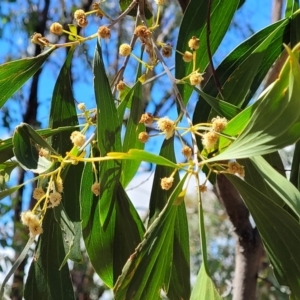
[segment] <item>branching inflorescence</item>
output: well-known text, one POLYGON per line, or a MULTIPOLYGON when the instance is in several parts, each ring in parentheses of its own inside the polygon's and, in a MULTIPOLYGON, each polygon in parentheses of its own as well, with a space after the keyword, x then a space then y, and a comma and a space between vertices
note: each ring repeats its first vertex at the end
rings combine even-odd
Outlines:
MULTIPOLYGON (((192 35, 187 45, 187 50, 183 53, 173 48, 171 44, 154 41, 153 32, 159 28, 160 16, 165 0, 157 0, 157 15, 154 24, 148 28, 143 11, 142 3, 134 0, 118 18, 114 20, 103 11, 99 3, 93 4, 91 11, 87 12, 79 9, 74 12, 74 19, 79 27, 84 28, 88 25, 88 16, 94 14, 100 18, 106 17, 111 23, 99 27, 96 33, 86 37, 78 35, 73 24, 69 26, 70 30, 65 30, 61 24, 55 21, 50 27, 50 31, 56 35, 68 35, 70 42, 59 44, 53 44, 39 33, 34 33, 31 39, 32 42, 39 45, 43 48, 48 47, 56 48, 63 47, 73 47, 89 40, 97 38, 107 40, 111 38, 111 31, 114 25, 123 18, 134 8, 138 5, 138 12, 136 26, 133 32, 133 37, 131 43, 122 43, 119 48, 119 55, 124 57, 124 64, 116 76, 114 88, 120 93, 126 88, 123 75, 127 62, 130 57, 143 66, 145 70, 139 81, 144 82, 147 75, 158 63, 162 64, 172 84, 174 94, 181 112, 177 120, 172 120, 167 116, 159 118, 147 112, 142 114, 139 122, 151 129, 155 129, 159 133, 152 134, 145 131, 138 133, 138 139, 141 143, 145 143, 159 135, 163 135, 166 140, 176 136, 182 144, 181 152, 188 162, 179 165, 169 176, 161 179, 161 190, 168 190, 172 187, 176 172, 183 169, 192 176, 196 176, 200 193, 207 190, 206 184, 211 173, 225 173, 236 174, 242 177, 245 175, 244 168, 235 161, 210 164, 206 164, 209 171, 204 182, 200 185, 199 174, 203 167, 202 161, 206 160, 211 155, 219 151, 218 143, 221 136, 231 139, 222 133, 226 128, 227 120, 218 116, 214 117, 210 123, 193 124, 180 95, 177 84, 186 84, 199 87, 204 78, 196 64, 197 50, 201 47, 200 40, 192 35), (172 56, 173 51, 177 51, 181 55, 184 62, 192 65, 192 72, 183 78, 175 79, 166 65, 163 59, 172 56), (149 56, 148 63, 137 57, 133 52, 134 47, 137 40, 141 42, 142 48, 149 56), (186 144, 182 137, 189 133, 192 138, 192 147, 186 144), (199 153, 196 137, 201 137, 203 151, 199 153), (178 126, 183 116, 189 122, 187 127, 178 126)), ((63 192, 63 181, 61 175, 64 168, 69 164, 76 164, 80 161, 92 164, 94 175, 94 182, 90 190, 98 197, 101 191, 101 184, 98 180, 96 164, 102 161, 116 159, 113 155, 109 156, 85 158, 84 148, 90 143, 93 148, 93 138, 87 139, 86 134, 89 127, 96 126, 93 119, 94 110, 86 110, 85 103, 80 103, 77 108, 85 118, 86 123, 81 131, 73 131, 70 138, 74 146, 64 157, 51 154, 48 150, 41 148, 38 155, 45 158, 56 165, 55 170, 38 176, 33 180, 39 180, 38 186, 33 193, 33 197, 37 202, 33 209, 22 213, 21 218, 23 224, 28 226, 31 237, 43 233, 42 223, 46 210, 56 207, 61 203, 63 192), (46 184, 44 178, 48 179, 46 184)))

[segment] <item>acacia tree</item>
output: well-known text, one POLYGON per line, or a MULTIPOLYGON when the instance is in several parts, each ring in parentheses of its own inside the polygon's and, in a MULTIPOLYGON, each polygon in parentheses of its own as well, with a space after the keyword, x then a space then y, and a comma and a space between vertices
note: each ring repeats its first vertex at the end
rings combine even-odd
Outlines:
MULTIPOLYGON (((82 237, 92 266, 105 284, 113 290, 116 299, 160 299, 163 293, 170 299, 222 299, 212 281, 207 255, 204 216, 201 195, 205 192, 208 181, 216 185, 220 198, 236 228, 238 239, 235 290, 234 299, 253 299, 263 244, 279 284, 290 287, 292 299, 300 299, 299 217, 300 213, 298 184, 300 121, 298 97, 300 86, 298 35, 295 29, 299 20, 297 1, 288 1, 284 19, 263 29, 242 43, 224 59, 215 71, 212 56, 220 44, 241 1, 192 1, 187 6, 180 28, 176 47, 155 40, 164 1, 157 1, 154 15, 144 1, 121 2, 122 12, 115 20, 104 13, 99 4, 94 4, 91 11, 77 10, 73 16, 80 27, 88 27, 88 16, 93 13, 109 20, 109 25, 100 27, 96 33, 86 37, 79 35, 75 25, 70 25, 68 31, 59 23, 53 23, 49 29, 55 34, 67 34, 70 41, 62 44, 53 44, 38 32, 33 35, 32 42, 41 46, 45 51, 36 57, 9 62, 0 66, 1 107, 30 78, 36 73, 53 52, 63 47, 69 48, 68 55, 57 79, 51 103, 49 129, 36 130, 25 123, 18 125, 11 139, 3 140, 0 146, 1 171, 9 174, 14 167, 20 166, 37 174, 31 181, 39 182, 32 195, 36 202, 32 210, 21 213, 21 220, 29 229, 29 241, 2 285, 1 297, 7 280, 22 261, 35 242, 35 252, 25 285, 24 299, 74 299, 67 261, 81 262, 80 241, 82 237), (96 108, 88 111, 83 103, 75 105, 70 80, 70 66, 76 46, 92 39, 97 39, 93 67, 96 108), (159 117, 143 111, 142 85, 157 66, 162 66, 171 84, 177 106, 178 117, 159 117), (191 292, 190 285, 188 226, 184 198, 191 177, 196 179, 199 210, 199 229, 202 253, 202 263, 196 283, 191 292), (120 46, 119 54, 124 57, 124 62, 113 81, 109 82, 103 61, 102 40, 109 39, 114 25, 128 15, 134 15, 136 19, 131 41, 120 46), (149 207, 149 218, 146 226, 141 220, 124 189, 135 175, 142 160, 156 165, 149 207), (289 55, 277 79, 258 95, 259 87, 275 61, 284 51, 289 55), (296 143, 290 181, 278 172, 284 170, 277 150, 296 143), (138 60, 135 84, 128 88, 124 74, 129 58, 138 60), (145 142, 161 134, 165 138, 158 156, 143 150, 145 142), (194 90, 200 97, 191 117, 186 107, 194 90), (175 138, 181 142, 185 162, 177 162, 176 157, 175 138), (171 72, 165 60, 175 50, 175 76, 171 72), (202 74, 209 64, 213 75, 202 74), (200 182, 200 171, 206 173, 206 180, 200 182), (255 222, 255 229, 249 221, 249 211, 255 222), (123 119, 129 108, 130 113, 124 126, 123 119), (78 117, 84 117, 85 123, 79 124, 78 117), (139 57, 132 52, 141 48, 139 57), (205 77, 205 86, 199 87, 205 77)), ((29 182, 0 191, 1 198, 8 196, 29 182)))

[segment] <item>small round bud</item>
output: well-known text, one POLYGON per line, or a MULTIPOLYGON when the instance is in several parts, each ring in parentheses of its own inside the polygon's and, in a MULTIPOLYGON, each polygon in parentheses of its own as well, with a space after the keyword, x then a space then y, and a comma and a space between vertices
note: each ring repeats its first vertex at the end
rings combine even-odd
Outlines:
POLYGON ((99 37, 105 39, 109 39, 111 37, 110 28, 109 28, 106 26, 102 26, 98 28, 98 33, 99 37))
POLYGON ((126 56, 130 55, 131 51, 132 50, 130 45, 128 44, 122 44, 121 46, 120 44, 119 50, 119 54, 122 56, 126 56))
POLYGON ((77 106, 78 109, 82 111, 85 111, 86 109, 85 104, 83 103, 79 103, 77 106))
POLYGON ((139 123, 147 124, 148 125, 152 124, 154 120, 154 116, 150 113, 145 113, 144 115, 143 113, 140 119, 139 123))
POLYGON ((44 190, 41 188, 35 188, 33 192, 33 198, 37 200, 40 200, 45 194, 44 190))
POLYGON ((162 48, 162 55, 167 58, 172 56, 172 49, 171 45, 168 44, 166 45, 162 48))
POLYGON ((200 46, 200 40, 194 36, 189 40, 188 45, 189 46, 191 50, 197 50, 200 46))
POLYGON ((157 122, 158 129, 164 132, 166 137, 164 138, 168 139, 171 138, 174 134, 175 126, 174 122, 167 117, 162 117, 164 118, 160 118, 157 122))
POLYGON ((216 132, 222 132, 225 128, 227 124, 227 122, 228 122, 226 118, 222 118, 218 116, 217 117, 212 119, 212 129, 216 132))
POLYGON ((161 188, 164 190, 168 190, 172 187, 174 179, 173 177, 165 177, 161 179, 161 188))
POLYGON ((53 192, 52 194, 51 192, 49 196, 50 206, 53 208, 59 205, 62 199, 62 197, 60 193, 58 192, 53 192))
POLYGON ((184 55, 182 57, 185 62, 191 62, 193 59, 193 54, 191 52, 187 51, 185 51, 184 55))
POLYGON ((159 5, 164 5, 165 4, 165 0, 155 0, 156 4, 159 5))
POLYGON ((39 151, 39 156, 42 157, 48 157, 49 155, 49 151, 47 149, 41 148, 39 151))
POLYGON ((91 190, 95 196, 99 196, 100 194, 100 184, 97 182, 96 182, 92 185, 91 190))
POLYGON ((42 34, 38 33, 34 33, 31 37, 31 42, 37 44, 41 43, 40 42, 39 39, 42 38, 42 34))
POLYGON ((191 157, 192 153, 192 149, 190 147, 186 146, 184 146, 181 151, 184 156, 188 159, 191 157))
POLYGON ((134 36, 135 35, 141 39, 143 41, 147 40, 151 35, 152 34, 150 30, 145 26, 143 25, 139 25, 135 28, 134 32, 134 36))
POLYGON ((60 35, 63 33, 63 26, 59 23, 56 22, 54 23, 50 26, 50 30, 53 34, 60 35))
POLYGON ((116 86, 116 89, 119 91, 121 91, 125 90, 126 86, 127 85, 123 82, 125 81, 120 80, 116 86))
POLYGON ((34 33, 31 37, 31 42, 35 44, 40 45, 42 49, 49 44, 49 41, 39 33, 34 33))
POLYGON ((81 18, 76 20, 78 25, 79 26, 83 28, 85 28, 88 24, 88 20, 84 17, 85 18, 81 18))
POLYGON ((56 180, 55 184, 56 188, 56 190, 60 193, 64 192, 63 191, 63 182, 61 178, 59 176, 56 180))
POLYGON ((203 184, 201 185, 199 185, 199 190, 202 194, 203 193, 207 191, 207 186, 203 184))
POLYGON ((74 16, 75 20, 82 19, 82 18, 86 18, 84 10, 80 9, 79 9, 74 12, 74 16))
POLYGON ((84 144, 85 140, 85 136, 80 132, 79 131, 76 131, 72 132, 72 133, 70 138, 72 142, 75 146, 80 147, 84 144))
POLYGON ((204 147, 205 148, 209 150, 210 149, 214 148, 214 147, 217 142, 219 138, 219 135, 216 133, 212 131, 210 131, 205 133, 202 139, 202 143, 204 147))
POLYGON ((204 79, 202 75, 203 74, 198 73, 200 72, 196 72, 192 74, 191 73, 189 80, 190 78, 190 80, 191 85, 195 85, 193 86, 200 84, 204 79))
POLYGON ((149 140, 149 134, 146 132, 140 132, 138 138, 140 142, 145 143, 149 140))
POLYGON ((244 166, 240 165, 238 162, 234 161, 229 161, 228 164, 227 172, 229 172, 231 174, 237 174, 241 177, 243 178, 245 177, 245 173, 244 166))

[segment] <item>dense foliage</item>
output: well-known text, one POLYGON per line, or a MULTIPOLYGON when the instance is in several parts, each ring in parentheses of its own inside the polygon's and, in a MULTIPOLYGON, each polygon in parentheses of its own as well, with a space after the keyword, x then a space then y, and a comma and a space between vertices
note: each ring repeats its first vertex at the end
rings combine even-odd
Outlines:
POLYGON ((75 299, 67 261, 81 262, 82 258, 80 243, 82 239, 93 267, 105 284, 113 290, 116 299, 160 299, 164 293, 170 299, 222 299, 211 278, 209 262, 207 257, 204 218, 201 196, 206 191, 208 182, 215 183, 218 176, 225 175, 241 195, 254 220, 278 282, 289 287, 292 299, 300 299, 300 230, 299 155, 300 121, 299 98, 300 92, 299 37, 296 28, 300 22, 297 1, 288 1, 284 19, 261 30, 242 43, 225 58, 215 71, 212 62, 212 56, 219 46, 240 3, 240 0, 220 1, 191 1, 183 17, 176 47, 155 40, 164 1, 158 0, 153 11, 141 1, 121 2, 122 13, 114 21, 102 10, 100 4, 94 4, 91 11, 76 10, 74 16, 78 26, 83 28, 88 26, 88 15, 93 14, 108 19, 108 25, 99 27, 97 32, 87 37, 79 36, 76 25, 70 25, 66 31, 60 23, 53 23, 49 29, 56 35, 68 34, 69 42, 61 44, 53 44, 39 33, 32 35, 32 42, 41 46, 45 50, 37 57, 11 61, 0 66, 0 107, 31 78, 51 55, 62 47, 70 49, 56 82, 52 98, 48 128, 37 130, 25 122, 17 126, 12 137, 0 142, 0 158, 1 176, 6 183, 13 169, 19 166, 36 174, 32 180, 9 188, 1 184, 0 196, 2 200, 30 182, 37 181, 37 188, 32 192, 37 204, 29 211, 22 212, 21 220, 29 230, 29 241, 2 285, 0 298, 3 294, 6 282, 22 261, 36 240, 34 259, 31 263, 24 291, 24 299, 75 299), (97 39, 93 64, 93 85, 96 103, 95 109, 87 110, 84 103, 76 104, 72 91, 70 67, 75 48, 90 39, 97 39), (178 111, 176 120, 169 116, 159 117, 143 111, 142 84, 150 78, 152 69, 162 66, 171 84, 178 111), (189 233, 185 202, 187 188, 192 176, 196 180, 202 255, 202 264, 192 292, 190 285, 190 266, 189 233), (124 63, 111 83, 108 78, 103 59, 102 45, 111 35, 114 25, 128 15, 134 15, 136 19, 131 41, 120 45, 119 54, 124 57, 124 63), (149 216, 147 224, 143 223, 125 190, 137 172, 142 161, 156 165, 152 189, 150 193, 149 216), (274 166, 282 166, 278 150, 296 144, 290 179, 280 174, 274 166), (262 82, 277 58, 285 51, 288 57, 277 79, 261 92, 262 82), (133 87, 126 86, 124 74, 129 58, 138 60, 133 87), (144 149, 145 143, 159 135, 165 137, 158 156, 144 149), (192 117, 186 107, 194 91, 199 98, 192 117), (174 75, 165 61, 176 50, 174 75), (178 162, 175 155, 179 150, 185 158, 185 162, 178 162), (182 149, 174 148, 176 138, 182 145, 182 149), (206 180, 200 181, 200 172, 206 173, 206 180), (203 73, 210 64, 212 72, 203 73), (79 117, 86 121, 79 124, 79 117))

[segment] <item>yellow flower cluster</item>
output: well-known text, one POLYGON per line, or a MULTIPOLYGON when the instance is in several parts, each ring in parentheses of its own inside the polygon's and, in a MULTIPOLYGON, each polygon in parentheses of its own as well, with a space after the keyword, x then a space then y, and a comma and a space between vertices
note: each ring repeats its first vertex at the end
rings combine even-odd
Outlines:
POLYGON ((31 211, 21 212, 21 220, 24 225, 28 226, 31 238, 32 237, 34 237, 42 233, 43 231, 42 226, 41 228, 41 223, 38 217, 31 211))
POLYGON ((165 133, 165 137, 166 139, 170 139, 174 134, 175 129, 175 125, 174 122, 167 117, 162 117, 164 118, 160 118, 157 122, 158 129, 165 133))

